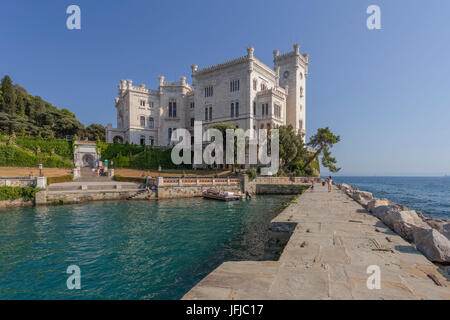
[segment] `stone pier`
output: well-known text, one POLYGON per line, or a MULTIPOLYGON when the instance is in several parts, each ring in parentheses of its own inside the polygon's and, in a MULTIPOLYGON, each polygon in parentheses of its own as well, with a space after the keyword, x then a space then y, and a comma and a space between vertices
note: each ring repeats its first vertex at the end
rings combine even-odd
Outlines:
POLYGON ((202 280, 183 297, 183 299, 321 299, 450 299, 450 276, 428 260, 412 245, 393 232, 377 218, 373 216, 359 204, 337 189, 329 193, 326 187, 317 184, 314 192, 308 190, 272 221, 270 228, 281 233, 288 233, 287 242, 277 261, 255 261, 225 262, 202 280), (380 288, 369 289, 367 282, 373 271, 378 267, 380 272, 380 288))

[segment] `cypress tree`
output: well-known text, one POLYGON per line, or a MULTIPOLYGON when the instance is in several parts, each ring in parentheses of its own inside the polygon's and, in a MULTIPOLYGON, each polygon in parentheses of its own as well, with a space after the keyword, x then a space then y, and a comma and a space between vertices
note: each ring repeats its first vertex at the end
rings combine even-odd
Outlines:
POLYGON ((5 112, 13 116, 16 112, 16 93, 10 77, 7 74, 2 80, 2 90, 3 100, 2 109, 1 111, 5 112))

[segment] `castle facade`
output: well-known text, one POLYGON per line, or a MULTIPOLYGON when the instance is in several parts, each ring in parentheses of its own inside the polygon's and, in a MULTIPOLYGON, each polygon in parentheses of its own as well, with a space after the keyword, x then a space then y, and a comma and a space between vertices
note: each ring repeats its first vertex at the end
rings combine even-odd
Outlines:
POLYGON ((203 68, 192 64, 192 86, 188 83, 183 75, 178 82, 169 82, 159 75, 158 90, 147 89, 144 85, 134 86, 131 80, 121 80, 115 104, 117 115, 117 128, 108 123, 106 130, 106 142, 114 142, 158 146, 167 146, 171 144, 172 132, 178 128, 184 128, 190 131, 193 139, 194 121, 201 121, 205 130, 212 124, 218 122, 229 122, 240 129, 269 129, 284 125, 292 125, 294 130, 305 137, 306 133, 306 79, 308 72, 308 54, 300 54, 300 46, 296 44, 293 51, 281 55, 278 50, 273 50, 273 69, 254 57, 254 47, 247 47, 247 55, 225 62, 203 68))

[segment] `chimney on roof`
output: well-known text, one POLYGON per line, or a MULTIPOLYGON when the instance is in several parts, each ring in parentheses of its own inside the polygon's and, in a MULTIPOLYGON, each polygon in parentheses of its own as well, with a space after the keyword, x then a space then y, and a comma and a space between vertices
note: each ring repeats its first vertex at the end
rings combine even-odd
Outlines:
POLYGON ((294 44, 294 51, 296 55, 299 55, 300 53, 300 45, 298 44, 294 44))

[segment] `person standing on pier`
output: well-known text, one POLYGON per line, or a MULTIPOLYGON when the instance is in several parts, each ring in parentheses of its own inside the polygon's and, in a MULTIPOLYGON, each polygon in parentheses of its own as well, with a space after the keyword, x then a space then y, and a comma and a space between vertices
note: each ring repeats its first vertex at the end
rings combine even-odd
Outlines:
POLYGON ((327 180, 328 188, 328 192, 331 192, 332 182, 332 178, 330 175, 327 180))

